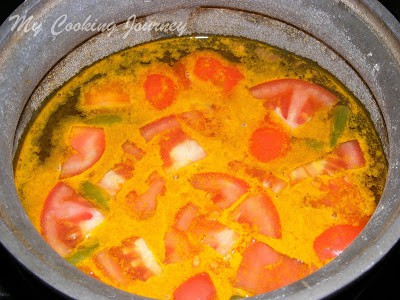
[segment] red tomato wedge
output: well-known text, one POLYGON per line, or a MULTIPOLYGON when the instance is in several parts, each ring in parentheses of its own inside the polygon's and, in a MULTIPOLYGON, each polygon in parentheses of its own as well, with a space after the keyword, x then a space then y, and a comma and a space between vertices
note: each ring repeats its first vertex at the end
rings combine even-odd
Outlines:
POLYGON ((79 126, 73 126, 69 135, 69 141, 71 146, 75 153, 63 164, 62 163, 60 178, 68 178, 80 174, 93 166, 101 157, 104 152, 106 143, 105 140, 105 134, 104 129, 100 128, 79 126))
POLYGON ((352 140, 340 144, 335 150, 334 152, 342 162, 344 166, 345 169, 353 169, 363 167, 366 163, 363 152, 358 141, 356 140, 352 140))
POLYGON ((223 256, 228 255, 226 254, 231 253, 235 245, 239 238, 239 235, 233 230, 215 220, 208 220, 203 216, 199 217, 194 222, 192 227, 189 232, 197 237, 198 240, 214 249, 217 252, 223 256))
POLYGON ((256 85, 250 89, 251 94, 256 98, 266 100, 265 106, 272 109, 292 128, 295 128, 309 120, 317 110, 323 107, 331 107, 338 102, 337 97, 324 88, 316 84, 298 79, 277 79, 256 85))
POLYGON ((129 105, 130 103, 130 98, 129 93, 124 90, 122 83, 118 82, 107 82, 107 83, 92 87, 85 95, 84 100, 84 104, 88 106, 109 107, 129 105))
POLYGON ((262 162, 268 162, 272 160, 285 155, 290 147, 290 135, 282 128, 266 126, 258 129, 254 131, 250 140, 250 151, 253 156, 262 162))
POLYGON ((210 81, 212 84, 222 88, 224 92, 228 93, 245 77, 237 67, 228 65, 228 63, 224 63, 220 60, 216 58, 205 56, 200 56, 196 61, 194 71, 195 75, 199 78, 205 81, 210 81))
POLYGON ((160 143, 160 147, 161 157, 164 162, 164 168, 173 170, 177 170, 188 165, 205 158, 207 154, 198 142, 190 137, 180 130, 176 130, 165 134, 163 138, 160 143))
POLYGON ((194 188, 202 190, 212 194, 214 203, 215 203, 222 209, 228 208, 249 190, 249 186, 246 182, 241 179, 231 176, 227 174, 214 172, 210 172, 208 173, 203 173, 195 174, 190 180, 190 182, 194 188))
POLYGON ((133 163, 128 159, 126 162, 116 165, 112 170, 108 171, 98 183, 100 187, 107 191, 110 196, 114 197, 120 191, 124 184, 127 180, 133 177, 133 170, 134 172, 133 163))
POLYGON ((69 186, 64 183, 57 183, 48 195, 45 201, 43 210, 41 214, 41 228, 43 236, 53 249, 59 254, 64 257, 71 253, 72 250, 90 234, 92 230, 102 223, 104 217, 101 212, 94 207, 91 203, 84 198, 80 196, 69 186))
POLYGON ((131 237, 131 238, 124 240, 121 245, 113 247, 95 254, 94 259, 97 267, 112 280, 118 283, 124 283, 135 280, 145 281, 154 275, 162 274, 162 270, 159 264, 156 260, 152 252, 143 238, 131 237))
POLYGON ((329 228, 317 237, 314 242, 314 249, 318 257, 323 261, 329 260, 335 258, 344 251, 361 232, 365 225, 363 224, 356 226, 349 225, 345 224, 346 225, 335 225, 329 228))
POLYGON ((248 224, 257 228, 258 232, 266 236, 277 238, 281 238, 281 225, 279 215, 274 204, 268 195, 261 193, 251 195, 247 196, 243 202, 232 212, 232 218, 240 223, 248 224))
POLYGON ((153 172, 147 180, 148 186, 149 184, 147 191, 141 195, 137 195, 136 191, 132 191, 126 196, 126 200, 128 207, 130 207, 136 215, 143 219, 146 219, 152 216, 155 212, 157 207, 157 203, 158 197, 164 195, 165 191, 165 181, 157 172, 153 172))
POLYGON ((152 106, 159 110, 162 110, 171 105, 175 101, 176 95, 176 87, 174 81, 170 78, 164 75, 160 74, 149 74, 146 79, 144 85, 147 100, 149 101, 152 106))
POLYGON ((291 183, 294 184, 306 178, 311 177, 316 177, 325 174, 329 175, 333 175, 336 171, 343 170, 347 170, 359 168, 363 167, 366 163, 363 152, 357 140, 352 140, 343 143, 339 145, 333 150, 331 154, 327 155, 325 159, 318 160, 299 167, 293 170, 290 175, 291 183))
POLYGON ((156 136, 158 135, 172 130, 179 129, 181 126, 176 116, 172 115, 171 115, 154 121, 140 128, 140 132, 143 138, 148 142, 156 136))
POLYGON ((261 294, 280 288, 303 278, 310 274, 310 268, 302 262, 288 257, 277 252, 267 245, 260 242, 253 241, 243 253, 243 258, 238 270, 236 280, 235 286, 256 294, 261 294))
POLYGON ((203 273, 194 276, 190 278, 184 282, 174 291, 173 296, 173 300, 214 300, 217 298, 216 294, 216 290, 214 285, 210 277, 207 273, 203 273))
POLYGON ((141 160, 144 156, 145 152, 134 143, 129 141, 126 141, 122 146, 124 153, 134 156, 137 161, 141 160))

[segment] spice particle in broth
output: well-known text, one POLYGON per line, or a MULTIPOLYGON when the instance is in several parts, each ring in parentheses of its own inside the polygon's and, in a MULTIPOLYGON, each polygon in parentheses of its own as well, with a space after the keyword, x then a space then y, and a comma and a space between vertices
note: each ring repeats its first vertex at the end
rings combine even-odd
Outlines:
POLYGON ((313 62, 282 50, 255 41, 231 37, 212 36, 207 39, 188 37, 166 39, 136 46, 112 55, 83 70, 50 96, 25 135, 16 158, 15 181, 22 202, 35 227, 54 250, 82 271, 107 284, 135 294, 158 299, 227 299, 257 295, 277 289, 307 276, 339 255, 358 235, 374 212, 386 179, 387 165, 379 139, 366 112, 358 100, 333 76, 313 62))

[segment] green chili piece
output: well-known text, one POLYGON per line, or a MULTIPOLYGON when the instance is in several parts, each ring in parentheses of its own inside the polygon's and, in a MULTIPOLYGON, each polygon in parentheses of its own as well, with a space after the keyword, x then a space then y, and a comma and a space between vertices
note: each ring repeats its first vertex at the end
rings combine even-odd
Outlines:
POLYGON ((122 117, 121 116, 113 115, 99 115, 92 118, 87 121, 88 124, 111 124, 118 123, 122 121, 122 117))
POLYGON ((339 138, 341 136, 345 129, 348 117, 350 113, 350 109, 346 106, 342 105, 337 105, 333 110, 333 130, 331 136, 330 142, 330 146, 333 147, 336 145, 339 138))
POLYGON ((87 258, 93 254, 99 246, 99 244, 97 243, 95 243, 77 250, 75 253, 70 256, 66 258, 68 262, 74 265, 87 258))
POLYGON ((306 139, 305 142, 309 147, 315 150, 321 150, 324 146, 324 142, 314 139, 306 139))
POLYGON ((107 194, 103 189, 96 185, 88 181, 86 181, 82 183, 81 188, 83 195, 93 201, 97 204, 103 208, 108 209, 109 209, 109 198, 107 194))

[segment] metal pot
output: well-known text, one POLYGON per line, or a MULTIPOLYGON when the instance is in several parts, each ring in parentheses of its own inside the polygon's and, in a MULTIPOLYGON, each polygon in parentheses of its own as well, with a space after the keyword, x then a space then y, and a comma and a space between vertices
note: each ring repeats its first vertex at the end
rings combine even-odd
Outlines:
POLYGON ((45 97, 85 66, 113 52, 142 42, 165 37, 165 33, 147 32, 136 32, 126 38, 121 38, 126 32, 125 22, 133 15, 149 20, 184 22, 187 26, 184 34, 218 34, 242 36, 266 42, 314 60, 339 78, 363 103, 369 112, 382 141, 389 164, 389 174, 383 195, 373 216, 356 240, 336 259, 308 277, 273 292, 255 297, 257 299, 276 299, 286 297, 290 299, 319 299, 333 294, 361 276, 383 258, 400 238, 400 198, 398 194, 400 177, 400 104, 399 100, 400 74, 400 24, 378 2, 370 0, 314 0, 306 1, 284 0, 275 1, 257 0, 230 1, 226 0, 196 0, 192 1, 176 0, 121 0, 117 2, 109 0, 83 0, 78 2, 73 0, 33 1, 28 0, 12 14, 31 20, 19 28, 15 24, 17 18, 3 24, 0 29, 0 88, 2 92, 0 98, 0 239, 2 244, 29 270, 50 286, 67 296, 78 299, 144 299, 108 286, 83 274, 55 253, 40 236, 31 223, 19 201, 13 180, 13 159, 16 147, 23 131, 45 97), (114 33, 108 37, 109 30, 101 34, 92 30, 66 30, 66 23, 83 23, 89 16, 99 24, 121 23, 114 33), (64 14, 68 17, 62 26, 54 27, 64 14))

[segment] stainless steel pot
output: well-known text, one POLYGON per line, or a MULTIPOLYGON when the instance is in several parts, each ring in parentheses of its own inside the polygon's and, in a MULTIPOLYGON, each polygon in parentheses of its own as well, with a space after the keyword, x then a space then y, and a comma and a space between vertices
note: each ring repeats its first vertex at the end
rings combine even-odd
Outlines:
POLYGON ((196 0, 192 1, 176 0, 121 0, 117 2, 109 0, 83 0, 78 2, 72 0, 32 1, 28 0, 12 14, 33 18, 18 29, 14 22, 5 22, 0 29, 0 91, 0 212, 0 241, 22 264, 47 284, 64 294, 77 299, 143 299, 110 287, 85 275, 57 255, 44 241, 32 225, 19 201, 13 182, 13 157, 22 132, 46 96, 85 66, 115 51, 146 41, 165 37, 165 33, 149 32, 135 32, 124 39, 126 20, 135 15, 143 20, 172 21, 187 23, 185 34, 219 34, 243 36, 269 43, 311 59, 337 76, 363 103, 369 112, 382 141, 389 163, 389 173, 384 192, 375 213, 361 234, 338 258, 306 278, 281 289, 255 298, 260 299, 319 299, 333 294, 365 273, 384 257, 400 238, 400 198, 399 193, 400 171, 400 24, 378 2, 370 0, 273 0, 244 0, 240 1, 216 0, 196 0), (66 31, 67 23, 83 23, 89 16, 99 24, 120 23, 113 34, 81 30, 66 31), (62 26, 54 27, 64 15, 68 18, 62 26))

